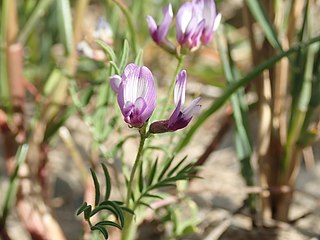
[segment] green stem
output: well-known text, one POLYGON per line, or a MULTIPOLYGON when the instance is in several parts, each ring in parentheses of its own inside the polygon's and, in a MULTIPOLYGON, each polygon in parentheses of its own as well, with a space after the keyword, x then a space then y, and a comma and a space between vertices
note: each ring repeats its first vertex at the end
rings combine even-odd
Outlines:
POLYGON ((182 67, 184 58, 184 55, 182 55, 178 57, 177 56, 178 62, 176 69, 169 87, 167 97, 164 106, 163 106, 159 116, 159 119, 162 119, 165 112, 168 106, 173 94, 174 90, 175 82, 177 74, 179 73, 182 67))
POLYGON ((25 145, 20 146, 22 147, 18 149, 16 156, 16 165, 15 169, 10 178, 8 189, 5 195, 4 206, 3 205, 2 215, 0 219, 0 229, 4 228, 9 211, 14 201, 13 198, 15 196, 16 192, 16 188, 18 177, 18 175, 19 169, 21 165, 25 160, 27 155, 28 149, 28 145, 25 144, 25 145))
POLYGON ((126 204, 129 208, 132 191, 134 178, 136 170, 140 163, 144 145, 146 138, 147 138, 146 133, 146 125, 148 124, 146 124, 139 130, 140 136, 140 142, 139 147, 134 164, 134 165, 131 172, 129 182, 128 181, 127 193, 126 204))
POLYGON ((132 240, 134 239, 137 226, 136 227, 133 223, 133 215, 129 213, 125 212, 125 220, 121 235, 121 239, 124 240, 132 240))
POLYGON ((7 30, 9 25, 8 20, 8 15, 9 4, 10 4, 9 0, 4 0, 2 3, 1 23, 0 32, 0 93, 1 105, 3 105, 4 100, 8 101, 9 99, 9 88, 7 76, 7 58, 6 51, 8 46, 7 45, 7 30))
MULTIPOLYGON (((134 165, 131 171, 130 177, 127 188, 126 206, 130 208, 130 202, 132 191, 132 189, 135 189, 135 185, 133 184, 136 171, 141 162, 141 158, 145 141, 148 136, 146 132, 147 123, 141 128, 139 129, 140 137, 140 142, 134 165)), ((134 238, 136 226, 133 223, 133 215, 131 214, 125 213, 125 222, 124 226, 122 230, 122 239, 125 240, 131 240, 134 238)))

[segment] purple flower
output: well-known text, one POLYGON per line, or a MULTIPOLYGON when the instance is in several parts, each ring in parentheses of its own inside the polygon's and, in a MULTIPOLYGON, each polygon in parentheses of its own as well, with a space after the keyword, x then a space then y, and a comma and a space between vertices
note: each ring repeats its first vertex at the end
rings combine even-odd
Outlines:
POLYGON ((210 42, 212 40, 214 33, 217 29, 220 23, 221 19, 221 13, 217 14, 215 4, 213 0, 194 0, 195 4, 202 14, 202 15, 205 20, 205 25, 202 34, 201 39, 202 43, 206 44, 210 42))
POLYGON ((186 46, 190 49, 200 46, 200 40, 203 29, 205 24, 205 20, 203 19, 201 14, 193 2, 185 2, 179 9, 176 18, 176 36, 178 41, 182 46, 186 46))
POLYGON ((160 121, 152 123, 150 127, 150 133, 160 133, 174 131, 181 129, 187 126, 195 114, 199 112, 201 105, 199 105, 200 98, 194 99, 188 107, 184 108, 186 86, 187 74, 185 70, 183 70, 177 75, 176 82, 174 93, 174 100, 176 107, 168 120, 160 121))
POLYGON ((113 90, 117 93, 117 100, 121 111, 124 117, 125 122, 134 127, 140 128, 149 119, 153 112, 155 108, 156 104, 156 93, 155 82, 152 74, 150 70, 146 67, 140 67, 132 63, 127 65, 121 77, 117 75, 112 76, 110 80, 111 86, 113 90))
POLYGON ((162 23, 159 25, 158 26, 152 16, 147 16, 147 21, 150 33, 153 39, 156 43, 160 45, 164 43, 166 41, 166 37, 173 17, 173 13, 171 4, 170 4, 163 10, 164 15, 162 23))
POLYGON ((217 28, 221 18, 220 14, 216 15, 215 4, 213 0, 194 0, 191 2, 187 2, 182 5, 178 11, 176 18, 176 37, 180 45, 186 47, 190 49, 195 49, 199 47, 201 43, 207 44, 212 40, 214 32, 217 28))

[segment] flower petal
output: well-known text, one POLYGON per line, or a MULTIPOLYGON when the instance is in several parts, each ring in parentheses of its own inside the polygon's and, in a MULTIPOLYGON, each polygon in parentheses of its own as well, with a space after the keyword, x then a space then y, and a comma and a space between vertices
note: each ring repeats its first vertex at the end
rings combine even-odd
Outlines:
POLYGON ((217 28, 220 22, 221 18, 221 14, 216 15, 216 8, 215 4, 213 0, 204 0, 204 2, 203 15, 206 22, 205 25, 203 32, 202 38, 201 39, 204 44, 206 44, 210 42, 212 40, 214 32, 217 28))
POLYGON ((197 25, 199 26, 197 26, 195 31, 190 39, 189 46, 190 49, 199 47, 201 43, 200 41, 205 24, 205 20, 203 18, 202 21, 197 25))
POLYGON ((172 21, 173 15, 172 6, 170 3, 164 10, 164 17, 162 22, 158 28, 157 33, 157 41, 158 43, 162 43, 165 39, 167 35, 170 25, 172 21))
POLYGON ((199 96, 198 98, 194 99, 188 107, 183 110, 182 109, 182 114, 184 119, 189 119, 193 117, 194 115, 198 113, 201 107, 201 105, 198 105, 199 102, 201 98, 199 96))
POLYGON ((171 115, 168 122, 168 128, 169 128, 177 122, 179 121, 179 116, 181 113, 182 106, 181 101, 179 101, 174 111, 171 115))
POLYGON ((216 31, 218 28, 221 21, 222 16, 220 12, 216 17, 214 21, 213 31, 216 31))
POLYGON ((150 33, 152 37, 153 37, 157 30, 157 25, 153 17, 151 16, 147 16, 146 18, 149 30, 150 33))
POLYGON ((140 128, 148 119, 152 114, 155 108, 156 104, 156 92, 154 79, 152 74, 150 70, 146 67, 140 67, 133 63, 127 65, 125 69, 121 79, 116 75, 112 77, 111 83, 112 87, 117 93, 117 100, 125 121, 129 124, 134 127, 140 128))
POLYGON ((145 101, 142 97, 138 97, 140 98, 137 98, 134 105, 135 105, 134 112, 134 114, 141 115, 141 114, 145 109, 147 105, 145 101))
POLYGON ((138 97, 141 97, 143 92, 146 88, 143 79, 139 79, 140 69, 138 68, 136 68, 129 72, 126 78, 126 83, 124 89, 124 99, 126 103, 126 101, 135 102, 138 97))
POLYGON ((125 77, 126 78, 129 74, 131 72, 134 70, 139 68, 139 66, 133 63, 128 64, 125 68, 124 71, 124 72, 122 76, 123 77, 125 77))
POLYGON ((177 105, 179 101, 181 101, 181 105, 183 105, 185 101, 186 84, 187 80, 187 75, 186 70, 183 70, 177 75, 176 80, 174 92, 174 101, 176 105, 177 105))
POLYGON ((206 24, 205 28, 209 30, 213 30, 213 27, 216 16, 216 9, 215 4, 213 0, 203 0, 203 16, 206 22, 206 24))
POLYGON ((122 114, 123 112, 124 117, 129 117, 131 114, 133 110, 134 106, 134 104, 132 102, 128 101, 124 104, 124 105, 122 109, 122 114))
POLYGON ((184 41, 184 36, 186 32, 188 26, 192 18, 193 14, 193 6, 191 2, 185 2, 185 3, 181 5, 176 16, 176 37, 178 41, 180 44, 184 44, 185 40, 184 41))
POLYGON ((120 76, 118 75, 114 75, 110 77, 110 82, 111 88, 112 88, 114 92, 118 93, 120 85, 122 80, 120 76))
POLYGON ((142 67, 140 73, 140 78, 143 79, 144 79, 145 83, 144 87, 146 88, 142 95, 141 95, 147 104, 146 108, 144 110, 141 114, 141 119, 145 121, 151 116, 156 106, 156 91, 155 82, 152 74, 150 70, 146 67, 142 67))

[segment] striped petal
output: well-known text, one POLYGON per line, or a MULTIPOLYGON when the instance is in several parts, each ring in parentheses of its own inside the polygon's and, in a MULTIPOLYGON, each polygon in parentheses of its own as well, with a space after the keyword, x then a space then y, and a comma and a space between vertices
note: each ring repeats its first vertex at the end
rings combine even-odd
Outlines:
POLYGON ((177 105, 179 101, 181 101, 181 105, 183 105, 185 101, 185 96, 187 79, 187 75, 186 70, 182 70, 177 76, 176 78, 176 82, 174 92, 174 101, 176 105, 177 105))
POLYGON ((191 2, 186 2, 180 7, 176 16, 176 37, 178 41, 182 46, 186 40, 185 41, 185 37, 188 26, 190 23, 192 19, 193 15, 193 6, 191 2))
POLYGON ((172 21, 173 16, 172 5, 170 4, 166 7, 165 7, 163 12, 164 16, 162 21, 160 25, 158 27, 155 21, 152 16, 147 16, 147 21, 150 34, 153 39, 157 44, 161 44, 165 42, 166 37, 170 26, 172 21))
MULTIPOLYGON (((130 64, 125 68, 117 93, 117 98, 119 106, 126 122, 134 127, 141 127, 148 119, 152 114, 155 108, 156 104, 156 92, 154 79, 152 74, 150 70, 146 67, 140 67, 134 64, 130 64)), ((115 77, 113 81, 114 88, 118 87, 117 86, 117 82, 119 79, 115 77)))

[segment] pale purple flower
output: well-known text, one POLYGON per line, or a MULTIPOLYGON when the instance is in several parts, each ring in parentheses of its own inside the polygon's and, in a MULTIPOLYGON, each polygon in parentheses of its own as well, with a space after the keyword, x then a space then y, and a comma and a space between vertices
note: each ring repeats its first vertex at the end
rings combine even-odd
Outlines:
POLYGON ((166 41, 167 34, 173 17, 173 13, 171 4, 170 4, 166 7, 165 7, 163 12, 164 16, 161 24, 159 25, 158 26, 152 16, 147 16, 147 21, 150 33, 152 38, 156 43, 160 45, 166 41))
POLYGON ((155 108, 156 104, 156 93, 155 82, 152 73, 146 66, 140 67, 132 63, 127 65, 121 77, 117 75, 112 76, 110 80, 111 86, 113 90, 117 93, 117 100, 121 111, 124 117, 125 122, 126 122, 133 127, 139 128, 143 126, 145 122, 149 119, 153 112, 155 108))
POLYGON ((176 36, 178 41, 182 46, 186 46, 191 49, 200 45, 200 40, 201 36, 205 23, 205 21, 193 2, 185 2, 179 9, 176 18, 176 36))
POLYGON ((199 97, 193 100, 188 107, 184 107, 186 87, 187 75, 186 71, 182 70, 177 76, 176 81, 174 92, 174 100, 176 107, 168 120, 160 121, 152 123, 150 127, 150 133, 160 133, 174 131, 181 129, 187 126, 192 119, 194 115, 198 113, 201 107, 202 106, 198 104, 200 100, 199 97))
POLYGON ((221 13, 217 14, 215 5, 214 0, 194 0, 194 3, 201 13, 203 18, 205 19, 205 25, 202 34, 201 39, 202 43, 206 44, 210 42, 212 40, 214 33, 217 29, 220 23, 221 19, 221 13))
POLYGON ((214 32, 217 28, 219 24, 221 18, 220 14, 216 15, 216 12, 214 0, 194 0, 191 2, 185 2, 179 9, 176 18, 176 37, 178 41, 181 46, 186 47, 190 49, 195 49, 199 47, 201 43, 207 44, 212 40, 214 32))

